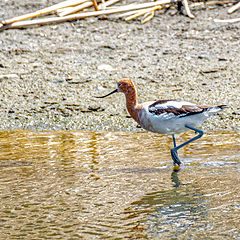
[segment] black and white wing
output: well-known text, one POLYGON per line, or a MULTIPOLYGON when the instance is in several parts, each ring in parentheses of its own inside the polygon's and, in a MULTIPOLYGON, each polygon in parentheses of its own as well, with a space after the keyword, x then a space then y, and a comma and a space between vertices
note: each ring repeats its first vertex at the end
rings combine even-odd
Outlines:
POLYGON ((170 100, 159 100, 149 105, 148 109, 149 113, 153 114, 157 116, 161 116, 168 119, 174 117, 178 117, 180 118, 192 115, 201 113, 211 108, 212 107, 206 106, 199 106, 189 102, 184 101, 170 100))

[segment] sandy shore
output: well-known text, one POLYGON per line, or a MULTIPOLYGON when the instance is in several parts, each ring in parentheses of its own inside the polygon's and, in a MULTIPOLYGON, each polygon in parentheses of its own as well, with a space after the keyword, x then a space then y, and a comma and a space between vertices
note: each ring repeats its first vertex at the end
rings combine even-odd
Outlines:
MULTIPOLYGON (((77 129, 94 130, 125 130, 138 131, 136 124, 128 115, 124 105, 125 100, 123 95, 117 94, 105 99, 93 99, 93 95, 103 95, 116 88, 115 81, 125 76, 133 79, 138 89, 139 101, 166 99, 183 99, 201 104, 208 105, 226 104, 230 107, 217 116, 210 119, 203 128, 208 129, 240 129, 240 73, 240 23, 230 24, 213 22, 214 18, 233 18, 238 16, 239 11, 229 16, 226 7, 220 6, 213 9, 206 9, 195 11, 196 19, 191 19, 182 15, 172 16, 158 12, 153 20, 143 25, 137 20, 127 23, 122 20, 110 18, 106 20, 100 20, 96 18, 90 18, 70 23, 65 23, 21 30, 7 30, 0 32, 0 111, 1 129, 13 129, 17 128, 39 130, 77 129)), ((37 2, 27 1, 21 2, 8 0, 0 3, 0 18, 5 19, 45 7, 58 1, 37 2)))

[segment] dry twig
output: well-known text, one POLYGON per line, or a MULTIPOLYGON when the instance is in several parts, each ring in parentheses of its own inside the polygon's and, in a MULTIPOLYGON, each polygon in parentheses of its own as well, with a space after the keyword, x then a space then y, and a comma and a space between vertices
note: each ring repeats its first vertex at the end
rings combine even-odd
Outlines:
MULTIPOLYGON (((170 6, 174 3, 178 3, 178 12, 180 5, 180 9, 183 5, 189 18, 194 18, 194 16, 191 12, 189 7, 189 0, 158 0, 154 2, 143 3, 139 4, 132 4, 124 6, 120 6, 115 8, 104 9, 109 6, 121 0, 113 0, 103 1, 102 3, 98 4, 100 0, 66 0, 50 7, 44 8, 35 12, 26 14, 16 17, 0 22, 0 30, 6 29, 17 28, 25 28, 31 26, 41 25, 48 24, 57 23, 76 20, 88 17, 120 13, 125 13, 117 17, 126 17, 125 20, 128 21, 139 16, 144 15, 141 21, 143 24, 153 18, 156 10, 165 7, 165 8, 170 6), (49 13, 55 13, 59 17, 50 17, 42 18, 31 20, 26 19, 37 17, 49 13), (95 11, 76 13, 82 10, 92 6, 94 7, 95 11)), ((233 3, 234 0, 214 0, 212 1, 193 3, 190 6, 193 7, 205 5, 224 4, 229 3, 233 3)), ((228 11, 229 14, 235 11, 240 8, 240 2, 232 6, 228 11)), ((217 22, 238 22, 239 18, 234 19, 224 20, 216 19, 213 21, 217 22)))
POLYGON ((233 23, 240 22, 240 18, 236 18, 234 19, 214 19, 214 22, 221 23, 233 23))
POLYGON ((155 14, 155 10, 151 10, 153 11, 146 13, 141 21, 142 25, 143 24, 149 21, 153 18, 155 14))
POLYGON ((234 12, 235 11, 240 8, 240 2, 239 2, 233 6, 232 7, 228 9, 228 13, 230 14, 234 12))
POLYGON ((195 18, 193 14, 191 13, 188 2, 187 0, 182 0, 183 2, 183 4, 185 8, 187 15, 191 18, 195 18))
POLYGON ((38 10, 38 11, 26 14, 16 17, 3 21, 2 22, 3 25, 5 25, 20 21, 35 17, 43 15, 49 13, 58 9, 63 8, 67 6, 75 6, 85 1, 86 0, 67 0, 62 2, 61 2, 52 6, 38 10))
POLYGON ((155 6, 162 5, 172 2, 176 2, 178 0, 159 0, 159 1, 147 3, 137 4, 124 6, 112 9, 102 10, 98 11, 81 13, 77 14, 73 14, 69 16, 59 17, 54 17, 41 19, 25 21, 16 22, 3 26, 0 27, 0 30, 6 29, 19 28, 25 28, 31 26, 47 24, 57 23, 76 20, 81 19, 88 17, 118 13, 129 11, 142 9, 155 6))
MULTIPOLYGON (((85 0, 86 2, 80 5, 73 7, 66 8, 64 9, 60 9, 56 11, 57 15, 62 17, 65 16, 78 12, 88 7, 90 7, 94 4, 91 1, 85 0)), ((121 0, 110 0, 108 1, 107 1, 98 5, 98 10, 102 10, 106 7, 111 5, 121 0)))
POLYGON ((100 10, 105 10, 105 8, 114 4, 120 1, 121 0, 109 0, 105 2, 103 2, 100 4, 98 6, 100 10))
POLYGON ((93 5, 92 1, 88 1, 88 0, 83 3, 77 6, 73 7, 68 7, 64 9, 60 9, 56 11, 56 14, 60 17, 66 16, 80 11, 88 7, 91 7, 93 5))
POLYGON ((199 2, 195 2, 190 4, 190 7, 193 8, 200 6, 208 6, 215 5, 224 4, 233 3, 233 1, 231 0, 224 0, 226 1, 221 0, 219 1, 209 1, 199 2))
POLYGON ((138 11, 133 14, 132 15, 125 18, 125 21, 128 21, 140 16, 153 11, 159 9, 161 9, 161 6, 157 6, 155 7, 149 8, 138 11))
POLYGON ((96 0, 92 0, 92 1, 95 11, 98 11, 99 10, 98 7, 96 0))

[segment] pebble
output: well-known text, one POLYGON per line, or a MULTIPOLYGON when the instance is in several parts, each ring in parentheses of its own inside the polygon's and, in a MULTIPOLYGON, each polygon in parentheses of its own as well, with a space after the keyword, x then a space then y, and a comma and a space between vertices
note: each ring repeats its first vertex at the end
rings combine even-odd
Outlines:
POLYGON ((115 70, 111 65, 107 64, 102 64, 98 66, 98 70, 109 71, 114 71, 115 70))
POLYGON ((7 80, 19 78, 20 77, 16 74, 7 74, 5 75, 0 75, 0 82, 5 81, 3 80, 7 80))

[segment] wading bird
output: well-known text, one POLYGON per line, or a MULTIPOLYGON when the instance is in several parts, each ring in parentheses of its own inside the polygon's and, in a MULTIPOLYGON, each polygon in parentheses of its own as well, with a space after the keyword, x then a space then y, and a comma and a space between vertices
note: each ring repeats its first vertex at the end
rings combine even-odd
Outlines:
POLYGON ((224 109, 227 105, 211 106, 202 106, 191 103, 190 102, 173 100, 160 100, 153 102, 146 102, 139 104, 137 100, 137 94, 136 89, 131 79, 125 78, 117 81, 117 89, 104 96, 98 97, 96 98, 104 98, 112 94, 117 92, 121 92, 125 94, 126 100, 126 106, 129 113, 134 120, 145 130, 157 133, 164 134, 172 135, 173 141, 173 146, 174 146, 171 150, 171 155, 174 165, 174 170, 178 170, 180 166, 181 162, 178 156, 178 150, 191 142, 203 136, 203 130, 198 129, 205 120, 212 115, 219 112, 224 109), (175 135, 190 130, 195 131, 198 135, 187 141, 177 146, 176 144, 175 135))

